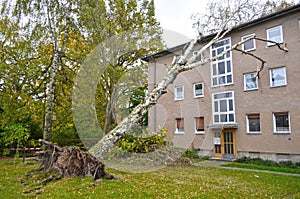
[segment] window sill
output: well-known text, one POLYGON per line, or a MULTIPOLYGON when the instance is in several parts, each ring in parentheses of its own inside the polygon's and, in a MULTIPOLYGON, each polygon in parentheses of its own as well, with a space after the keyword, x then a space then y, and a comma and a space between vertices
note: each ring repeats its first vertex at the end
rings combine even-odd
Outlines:
POLYGON ((273 134, 291 134, 291 132, 289 131, 284 131, 280 132, 273 132, 273 134))
POLYGON ((266 46, 266 48, 272 47, 277 45, 278 43, 279 45, 284 43, 284 41, 279 41, 281 42, 277 42, 277 44, 273 43, 268 43, 266 46))
POLYGON ((244 92, 246 92, 257 91, 258 89, 259 88, 256 88, 252 89, 244 90, 244 92))
POLYGON ((195 131, 195 135, 201 135, 205 134, 205 131, 195 131))
POLYGON ((181 99, 174 99, 174 101, 183 101, 185 99, 183 98, 181 99))
POLYGON ((246 49, 248 50, 242 49, 246 52, 249 52, 254 51, 257 49, 255 48, 251 49, 246 49))
POLYGON ((284 85, 274 86, 270 86, 270 88, 275 88, 286 87, 288 85, 286 84, 284 85))
POLYGON ((247 132, 248 135, 255 135, 262 134, 260 131, 258 132, 247 132))
POLYGON ((235 84, 232 82, 233 83, 225 84, 212 85, 212 88, 215 88, 225 86, 230 86, 235 84))
POLYGON ((183 135, 184 133, 184 131, 175 131, 174 134, 179 135, 183 135))
POLYGON ((199 96, 193 96, 194 99, 201 98, 203 98, 205 96, 203 95, 199 96))

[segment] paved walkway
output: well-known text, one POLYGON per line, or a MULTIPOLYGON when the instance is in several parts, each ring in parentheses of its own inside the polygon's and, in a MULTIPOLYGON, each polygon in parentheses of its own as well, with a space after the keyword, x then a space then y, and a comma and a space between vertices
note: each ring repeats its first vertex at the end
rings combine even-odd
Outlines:
POLYGON ((213 160, 206 160, 201 162, 195 163, 195 167, 196 166, 213 167, 225 169, 236 170, 251 171, 253 172, 268 173, 281 175, 292 176, 300 177, 300 174, 288 173, 279 172, 273 171, 261 170, 249 169, 245 168, 241 168, 225 167, 224 165, 231 163, 227 161, 213 160))

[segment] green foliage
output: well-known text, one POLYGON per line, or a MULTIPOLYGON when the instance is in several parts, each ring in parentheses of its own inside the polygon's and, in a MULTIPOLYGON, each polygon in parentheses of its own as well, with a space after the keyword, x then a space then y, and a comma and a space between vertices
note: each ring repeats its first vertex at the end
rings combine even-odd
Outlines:
POLYGON ((153 152, 155 150, 164 148, 168 143, 165 139, 167 135, 167 131, 166 130, 162 130, 162 132, 152 135, 145 137, 138 137, 133 135, 129 133, 127 134, 121 139, 116 143, 116 146, 123 150, 130 152, 141 153, 153 152))
POLYGON ((184 153, 185 156, 189 158, 199 158, 199 156, 197 154, 197 150, 193 147, 190 149, 186 149, 184 153))
MULTIPOLYGON (((74 82, 79 68, 86 57, 97 45, 116 34, 145 27, 156 27, 158 32, 154 31, 148 35, 157 35, 156 43, 149 41, 147 36, 147 41, 135 40, 143 47, 137 52, 130 52, 119 59, 120 61, 109 66, 99 83, 99 91, 95 98, 95 105, 100 125, 104 126, 106 118, 106 108, 109 103, 107 100, 112 98, 115 84, 127 70, 127 66, 131 66, 138 59, 160 48, 161 46, 158 24, 155 18, 153 0, 132 0, 128 1, 110 0, 84 0, 76 2, 72 0, 58 1, 39 0, 11 1, 3 0, 0 5, 0 105, 5 111, 0 117, 0 130, 7 126, 18 124, 25 124, 30 126, 31 138, 40 138, 42 133, 40 128, 43 126, 47 95, 46 88, 53 66, 54 61, 58 61, 58 71, 55 77, 55 95, 54 99, 55 107, 51 112, 58 119, 52 123, 53 136, 51 140, 66 144, 60 140, 66 139, 73 140, 77 138, 72 115, 72 93, 74 82), (60 51, 59 60, 54 60, 54 53, 60 51)), ((109 126, 117 125, 113 117, 113 122, 109 126)))
POLYGON ((25 145, 25 143, 28 139, 30 135, 29 130, 29 128, 25 125, 17 124, 15 124, 4 128, 4 131, 0 134, 2 139, 1 139, 5 147, 6 146, 7 146, 15 144, 20 147, 24 147, 25 145))
POLYGON ((294 169, 300 169, 300 163, 294 163, 291 161, 282 161, 278 163, 274 161, 268 160, 264 160, 260 158, 253 158, 247 157, 243 157, 238 159, 234 162, 240 163, 247 164, 257 165, 273 167, 291 168, 294 169))
MULTIPOLYGON (((8 147, 14 147, 23 148, 27 146, 34 146, 37 144, 33 141, 35 140, 30 139, 30 130, 28 125, 17 124, 13 124, 4 128, 4 131, 0 133, 1 143, 3 146, 8 147)), ((3 155, 9 155, 9 151, 8 150, 4 150, 3 153, 3 155)), ((19 155, 19 153, 17 149, 15 156, 16 157, 20 156, 19 155)))

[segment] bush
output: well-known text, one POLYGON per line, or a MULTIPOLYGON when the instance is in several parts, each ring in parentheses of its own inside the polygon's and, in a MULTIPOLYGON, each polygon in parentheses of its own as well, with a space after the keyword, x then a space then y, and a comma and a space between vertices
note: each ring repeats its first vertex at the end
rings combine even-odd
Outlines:
POLYGON ((268 160, 264 160, 260 158, 254 158, 246 157, 242 157, 235 161, 236 162, 240 163, 249 164, 265 166, 278 167, 287 168, 300 169, 300 163, 294 163, 291 161, 283 161, 278 163, 274 161, 268 160))
POLYGON ((193 146, 192 149, 186 149, 184 153, 186 157, 191 158, 199 158, 197 154, 197 151, 193 146))
POLYGON ((146 153, 155 151, 155 150, 164 148, 168 143, 165 139, 167 135, 167 131, 164 129, 162 129, 161 132, 150 136, 144 137, 140 137, 129 134, 127 134, 121 139, 116 143, 116 146, 123 150, 130 152, 141 153, 146 153))
POLYGON ((288 168, 292 168, 296 169, 299 168, 297 165, 290 161, 281 161, 280 163, 279 161, 279 166, 282 167, 288 168))

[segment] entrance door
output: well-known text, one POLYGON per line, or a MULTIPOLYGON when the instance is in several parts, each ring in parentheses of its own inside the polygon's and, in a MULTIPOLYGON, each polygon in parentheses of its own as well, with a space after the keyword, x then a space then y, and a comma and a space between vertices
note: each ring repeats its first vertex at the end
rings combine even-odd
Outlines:
POLYGON ((219 158, 230 159, 234 159, 236 155, 236 145, 235 130, 233 129, 226 129, 224 130, 215 132, 214 143, 214 157, 219 158))
POLYGON ((216 131, 214 134, 214 157, 219 158, 223 157, 222 156, 222 152, 221 137, 221 133, 220 131, 216 131))

